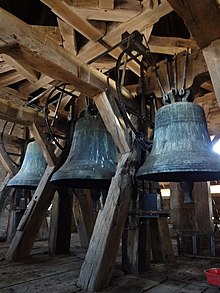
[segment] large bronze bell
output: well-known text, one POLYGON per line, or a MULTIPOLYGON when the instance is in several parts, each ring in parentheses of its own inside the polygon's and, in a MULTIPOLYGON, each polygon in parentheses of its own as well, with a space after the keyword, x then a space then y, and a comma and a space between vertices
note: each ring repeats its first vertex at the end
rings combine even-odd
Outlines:
POLYGON ((8 182, 7 186, 12 187, 26 189, 36 189, 45 171, 47 165, 41 150, 38 144, 34 141, 29 143, 28 143, 24 159, 21 167, 18 173, 8 182))
POLYGON ((137 172, 137 177, 144 179, 161 182, 176 182, 189 181, 193 182, 202 181, 208 181, 220 178, 220 156, 212 150, 212 146, 206 124, 205 115, 202 107, 189 102, 177 102, 162 107, 157 113, 156 117, 154 139, 152 150, 145 162, 137 172))
POLYGON ((114 175, 116 170, 115 158, 116 154, 116 149, 113 140, 105 127, 103 122, 99 116, 88 116, 80 118, 76 123, 71 148, 67 159, 60 169, 54 173, 50 182, 61 185, 78 188, 97 188, 101 189, 110 186, 111 179, 114 175))

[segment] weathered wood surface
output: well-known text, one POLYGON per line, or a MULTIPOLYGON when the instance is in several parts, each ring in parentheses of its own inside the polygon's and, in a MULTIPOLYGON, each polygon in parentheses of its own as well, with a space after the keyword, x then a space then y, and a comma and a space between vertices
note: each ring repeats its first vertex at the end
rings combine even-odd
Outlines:
POLYGON ((94 291, 99 290, 108 286, 111 280, 116 258, 123 229, 131 198, 133 176, 135 175, 135 157, 133 153, 127 153, 122 155, 117 167, 116 173, 112 180, 108 193, 104 209, 99 212, 86 256, 80 274, 78 282, 78 286, 85 290, 94 291))
POLYGON ((48 209, 53 197, 56 187, 52 185, 49 181, 51 177, 55 167, 50 167, 48 166, 36 190, 28 207, 17 228, 17 230, 12 242, 6 255, 7 260, 20 260, 28 257, 33 246, 35 239, 40 228, 42 222, 46 215, 48 209))
POLYGON ((173 8, 183 19, 192 35, 200 48, 204 48, 212 42, 220 38, 220 25, 219 21, 220 15, 220 10, 215 0, 202 0, 204 1, 196 0, 189 0, 185 1, 173 0, 167 0, 173 8))
POLYGON ((76 225, 80 240, 81 246, 84 248, 88 248, 89 244, 93 231, 97 215, 97 214, 98 213, 93 211, 92 199, 91 200, 90 190, 74 189, 73 196, 73 208, 72 206, 73 213, 75 220, 76 225))
MULTIPOLYGON (((87 65, 63 48, 58 45, 52 40, 49 38, 45 40, 44 34, 33 28, 1 8, 0 13, 1 38, 7 42, 8 40, 8 34, 14 37, 20 46, 20 47, 13 52, 17 58, 21 56, 27 65, 53 78, 75 86, 78 90, 90 96, 93 96, 99 92, 104 90, 109 83, 109 90, 112 90, 116 95, 115 83, 111 79, 107 81, 107 76, 87 65)), ((6 53, 12 57, 13 51, 6 53)), ((128 96, 127 91, 122 93, 128 96)))

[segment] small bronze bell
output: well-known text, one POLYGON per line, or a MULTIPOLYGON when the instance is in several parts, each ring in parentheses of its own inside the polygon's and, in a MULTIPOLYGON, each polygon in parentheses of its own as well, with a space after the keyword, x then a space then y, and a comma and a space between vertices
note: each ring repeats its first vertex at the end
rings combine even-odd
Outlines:
POLYGON ((176 182, 189 181, 193 182, 204 181, 209 181, 220 178, 220 156, 213 151, 206 123, 204 111, 202 107, 189 102, 178 102, 161 107, 156 115, 155 129, 153 146, 151 152, 137 173, 137 178, 161 182, 176 182))
POLYGON ((17 174, 8 182, 7 186, 12 187, 26 189, 36 189, 45 171, 47 164, 45 160, 41 150, 38 144, 35 141, 28 143, 24 159, 21 167, 17 174))
POLYGON ((93 116, 82 117, 76 122, 75 129, 73 136, 72 145, 67 159, 60 169, 54 173, 51 179, 51 182, 57 184, 76 188, 99 189, 106 188, 110 185, 111 179, 114 176, 116 169, 115 159, 116 155, 116 149, 114 143, 103 122, 99 116, 93 116))

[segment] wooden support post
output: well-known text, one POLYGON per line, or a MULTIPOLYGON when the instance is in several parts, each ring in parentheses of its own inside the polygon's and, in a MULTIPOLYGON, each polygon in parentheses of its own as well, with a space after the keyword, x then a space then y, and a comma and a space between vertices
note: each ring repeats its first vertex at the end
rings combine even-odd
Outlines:
POLYGON ((75 189, 74 188, 73 197, 73 213, 75 220, 75 221, 79 235, 81 246, 85 248, 88 248, 91 236, 92 236, 93 231, 97 214, 97 213, 93 212, 92 208, 92 201, 91 196, 89 190, 75 189))
POLYGON ((141 220, 137 219, 139 218, 129 217, 124 229, 122 240, 122 262, 123 270, 129 273, 135 274, 139 274, 145 272, 150 269, 151 256, 150 237, 150 223, 148 219, 139 221, 141 220))
POLYGON ((153 259, 156 261, 162 261, 171 264, 175 264, 176 262, 174 255, 173 249, 170 236, 168 227, 167 218, 165 217, 161 217, 157 218, 151 219, 151 244, 153 259))
POLYGON ((68 254, 70 247, 71 230, 72 210, 72 192, 70 189, 62 187, 62 188, 58 187, 58 191, 55 195, 53 201, 52 209, 51 214, 50 228, 49 247, 49 251, 50 255, 59 254, 68 254))
POLYGON ((12 242, 6 255, 6 259, 11 261, 20 260, 25 258, 29 256, 34 243, 34 241, 40 228, 42 221, 45 217, 49 206, 53 197, 56 188, 49 182, 55 167, 48 166, 33 196, 31 201, 22 218, 19 224, 14 238, 12 242))
POLYGON ((130 152, 122 155, 117 167, 116 173, 112 180, 109 190, 104 209, 99 211, 99 212, 84 263, 83 263, 78 281, 78 286, 85 290, 96 291, 106 287, 109 285, 111 279, 118 250, 131 198, 132 186, 132 181, 135 174, 135 169, 136 155, 130 152))

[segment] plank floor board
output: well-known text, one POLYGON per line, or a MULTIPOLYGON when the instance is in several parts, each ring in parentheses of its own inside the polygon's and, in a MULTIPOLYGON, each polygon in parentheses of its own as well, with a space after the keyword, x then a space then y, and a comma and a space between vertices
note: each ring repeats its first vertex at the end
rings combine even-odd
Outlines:
MULTIPOLYGON (((85 292, 76 286, 81 267, 85 256, 86 250, 80 247, 79 239, 77 234, 73 234, 71 242, 71 250, 69 255, 61 255, 54 257, 48 256, 48 247, 47 241, 36 241, 30 258, 22 262, 9 262, 2 258, 0 261, 0 293, 10 293, 14 292, 19 293, 29 292, 34 293, 42 292, 49 293, 56 293, 60 292, 64 293, 85 292)), ((117 260, 117 264, 110 287, 100 291, 103 293, 164 293, 184 293, 188 292, 197 293, 203 293, 201 292, 212 293, 219 292, 219 288, 208 284, 204 274, 205 269, 213 267, 220 267, 220 259, 211 258, 181 257, 177 257, 177 267, 171 267, 165 264, 152 263, 151 270, 140 276, 135 276, 126 274, 122 271, 120 263, 121 257, 119 251, 119 256, 117 260)), ((0 243, 0 257, 3 257, 7 251, 9 244, 4 243, 0 243)))

